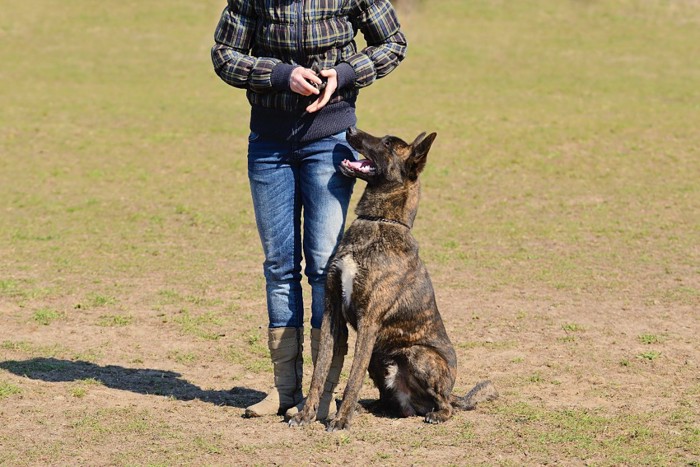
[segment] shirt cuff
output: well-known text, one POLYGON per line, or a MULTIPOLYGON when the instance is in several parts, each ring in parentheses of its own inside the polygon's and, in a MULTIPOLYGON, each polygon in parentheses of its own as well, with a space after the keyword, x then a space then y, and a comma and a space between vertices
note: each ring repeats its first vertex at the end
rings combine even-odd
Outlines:
POLYGON ((354 85, 356 79, 356 75, 353 67, 349 63, 345 62, 342 62, 337 65, 334 68, 337 74, 338 89, 342 89, 348 87, 350 87, 354 85))
POLYGON ((299 65, 293 65, 281 62, 273 67, 271 74, 271 84, 273 89, 280 90, 290 90, 290 78, 292 71, 299 65))

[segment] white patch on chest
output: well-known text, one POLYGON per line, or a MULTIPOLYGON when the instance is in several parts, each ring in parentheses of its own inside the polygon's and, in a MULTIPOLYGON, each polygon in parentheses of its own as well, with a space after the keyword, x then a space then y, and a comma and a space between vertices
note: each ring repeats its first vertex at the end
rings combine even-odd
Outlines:
POLYGON ((341 271, 341 281, 343 304, 343 309, 346 310, 349 308, 352 298, 353 287, 355 278, 357 274, 358 270, 357 264, 351 256, 345 256, 339 261, 338 266, 341 271))
POLYGON ((387 372, 385 378, 385 384, 387 389, 391 389, 394 388, 396 381, 396 377, 398 373, 398 365, 392 364, 387 367, 387 372))

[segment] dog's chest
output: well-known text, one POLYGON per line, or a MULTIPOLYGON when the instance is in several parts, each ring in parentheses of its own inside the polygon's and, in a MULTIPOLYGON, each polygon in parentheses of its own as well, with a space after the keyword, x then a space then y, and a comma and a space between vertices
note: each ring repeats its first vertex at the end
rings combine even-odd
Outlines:
POLYGON ((356 280, 359 268, 357 263, 354 259, 352 255, 344 255, 336 261, 336 267, 340 275, 342 306, 343 314, 347 316, 347 312, 351 305, 354 285, 356 280))

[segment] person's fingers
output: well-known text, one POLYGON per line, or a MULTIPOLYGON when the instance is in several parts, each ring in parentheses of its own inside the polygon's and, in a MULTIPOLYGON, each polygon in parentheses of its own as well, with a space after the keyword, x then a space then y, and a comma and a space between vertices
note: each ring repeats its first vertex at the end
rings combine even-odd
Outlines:
POLYGON ((290 89, 294 92, 306 96, 314 94, 319 94, 319 90, 312 83, 319 85, 323 81, 311 70, 300 67, 296 67, 293 71, 290 77, 290 89))
POLYGON ((331 68, 332 69, 325 69, 320 72, 321 76, 328 78, 336 78, 337 80, 337 74, 336 70, 331 68))
POLYGON ((321 97, 320 97, 312 103, 306 107, 306 112, 311 113, 313 113, 320 109, 320 108, 318 105, 321 99, 321 97))
POLYGON ((306 111, 309 113, 313 113, 323 108, 329 101, 331 97, 335 91, 337 87, 337 83, 335 79, 329 79, 325 88, 320 96, 314 102, 307 106, 306 111))
POLYGON ((308 69, 305 69, 304 77, 306 80, 316 84, 316 85, 320 85, 322 83, 322 79, 312 70, 308 69))
POLYGON ((334 90, 335 89, 331 89, 327 84, 326 88, 323 93, 318 100, 317 109, 317 110, 325 106, 329 101, 334 90))
POLYGON ((302 79, 293 80, 290 84, 290 87, 293 92, 300 94, 304 96, 308 96, 314 94, 319 94, 319 90, 314 86, 309 83, 309 82, 302 78, 302 79))

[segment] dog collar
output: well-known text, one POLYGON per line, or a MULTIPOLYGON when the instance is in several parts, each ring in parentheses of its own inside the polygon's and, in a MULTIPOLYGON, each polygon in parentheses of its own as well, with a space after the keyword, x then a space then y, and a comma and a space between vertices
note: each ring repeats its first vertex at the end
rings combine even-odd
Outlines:
POLYGON ((363 220, 378 222, 381 222, 393 224, 400 225, 410 230, 411 228, 410 226, 400 221, 384 218, 383 217, 367 216, 361 215, 356 218, 363 220))

